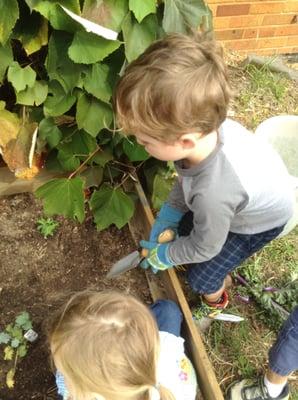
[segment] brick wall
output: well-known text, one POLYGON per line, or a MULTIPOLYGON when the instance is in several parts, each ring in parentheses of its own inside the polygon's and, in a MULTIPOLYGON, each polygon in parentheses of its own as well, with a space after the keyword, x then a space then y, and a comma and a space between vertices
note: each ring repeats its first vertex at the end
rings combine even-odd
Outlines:
POLYGON ((216 38, 222 42, 225 47, 245 53, 249 53, 253 52, 262 55, 285 53, 298 53, 298 0, 292 0, 205 0, 213 13, 213 22, 216 38))

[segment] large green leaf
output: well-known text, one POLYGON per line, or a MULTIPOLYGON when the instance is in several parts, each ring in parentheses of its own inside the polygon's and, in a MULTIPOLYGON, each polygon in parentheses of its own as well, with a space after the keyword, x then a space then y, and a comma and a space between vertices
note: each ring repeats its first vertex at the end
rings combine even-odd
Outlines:
POLYGON ((59 179, 54 179, 39 187, 35 193, 37 197, 43 200, 45 214, 51 216, 51 215, 60 214, 78 220, 81 224, 85 218, 84 205, 83 181, 79 176, 72 179, 63 178, 59 179))
POLYGON ((125 51, 126 57, 129 62, 133 61, 136 58, 157 38, 157 34, 158 28, 157 19, 155 15, 149 15, 143 20, 141 24, 137 22, 131 13, 129 13, 123 22, 122 26, 125 43, 125 51))
POLYGON ((76 96, 70 94, 66 94, 61 86, 58 81, 52 81, 49 86, 49 90, 50 96, 49 94, 44 104, 44 112, 45 116, 59 116, 65 113, 72 107, 76 100, 76 96))
POLYGON ((68 138, 65 138, 62 143, 58 146, 59 151, 61 150, 66 153, 74 156, 78 159, 84 161, 89 155, 89 154, 95 150, 97 146, 95 138, 91 137, 88 133, 81 130, 82 131, 77 131, 68 138))
POLYGON ((123 148, 124 152, 128 157, 130 161, 140 161, 147 160, 150 156, 146 151, 143 146, 139 145, 133 138, 128 138, 130 139, 125 138, 123 142, 123 148))
POLYGON ((115 51, 122 43, 118 41, 113 41, 107 40, 92 33, 82 32, 76 32, 72 43, 68 51, 69 57, 76 63, 88 64, 92 64, 96 62, 101 61, 105 58, 111 53, 115 51))
POLYGON ((24 90, 17 93, 17 103, 25 105, 34 105, 38 106, 44 102, 47 97, 48 91, 48 87, 46 82, 44 81, 35 81, 34 85, 31 87, 29 87, 24 90))
POLYGON ((13 61, 13 56, 11 47, 9 43, 5 44, 4 46, 0 44, 0 84, 1 84, 4 77, 6 71, 9 66, 13 61))
POLYGON ((45 118, 40 122, 38 132, 40 138, 44 140, 48 143, 50 148, 56 147, 59 143, 62 137, 62 134, 60 130, 55 123, 54 118, 50 117, 46 118, 45 118))
POLYGON ((32 88, 34 84, 36 79, 36 74, 34 70, 29 66, 22 68, 17 62, 13 62, 9 67, 7 76, 9 83, 10 81, 17 92, 23 91, 27 86, 32 88))
POLYGON ((108 81, 109 69, 108 65, 96 63, 98 64, 93 64, 91 70, 88 71, 83 81, 83 85, 86 91, 94 96, 100 100, 109 103, 112 94, 112 90, 110 85, 108 81))
POLYGON ((34 11, 30 12, 30 9, 24 1, 19 2, 20 11, 20 15, 18 20, 13 31, 13 38, 20 40, 27 54, 29 55, 39 50, 40 48, 48 43, 48 21, 42 16, 38 12, 34 11))
POLYGON ((112 121, 113 116, 112 111, 110 106, 91 96, 83 94, 79 99, 77 103, 77 107, 76 118, 79 129, 83 129, 91 135, 95 137, 99 132, 99 131, 105 127, 109 127, 112 121))
POLYGON ((25 0, 31 10, 37 11, 50 21, 50 23, 54 29, 75 33, 78 29, 82 29, 81 26, 65 13, 61 7, 61 4, 76 14, 80 14, 80 7, 79 0, 61 0, 57 1, 49 0, 25 0))
POLYGON ((157 12, 156 11, 156 0, 141 0, 143 1, 137 0, 129 0, 129 9, 134 13, 135 17, 139 23, 149 14, 157 12))
POLYGON ((84 3, 82 15, 85 18, 100 25, 118 32, 121 30, 121 24, 128 11, 127 0, 85 0, 84 3))
POLYGON ((73 171, 77 169, 80 165, 80 161, 78 157, 74 154, 71 152, 62 149, 58 151, 57 160, 58 160, 60 165, 64 171, 73 171))
POLYGON ((170 177, 166 177, 164 173, 160 171, 155 175, 153 183, 152 200, 152 204, 155 209, 160 209, 163 203, 167 200, 169 193, 171 190, 176 180, 176 177, 172 176, 170 177))
POLYGON ((80 175, 85 181, 84 187, 87 188, 94 187, 94 186, 98 187, 101 183, 103 179, 103 168, 100 166, 93 166, 95 167, 90 167, 88 168, 80 175))
POLYGON ((109 225, 114 224, 120 229, 127 223, 132 216, 134 211, 134 204, 130 197, 124 193, 122 189, 118 188, 113 188, 104 183, 99 190, 94 192, 90 200, 90 205, 93 212, 98 231, 99 230, 102 230, 108 227, 109 225))
POLYGON ((17 0, 1 0, 0 3, 0 43, 5 44, 8 39, 17 20, 19 15, 19 11, 18 4, 17 0))
POLYGON ((164 0, 165 5, 162 25, 165 31, 165 32, 169 33, 173 32, 188 33, 191 28, 198 28, 203 18, 211 18, 211 14, 210 9, 206 5, 203 0, 164 0))
POLYGON ((82 66, 73 62, 69 57, 67 52, 74 36, 66 32, 54 31, 51 36, 49 43, 47 60, 46 61, 46 66, 48 74, 51 80, 57 80, 62 86, 65 92, 71 91, 79 82, 80 76, 82 70, 82 66))

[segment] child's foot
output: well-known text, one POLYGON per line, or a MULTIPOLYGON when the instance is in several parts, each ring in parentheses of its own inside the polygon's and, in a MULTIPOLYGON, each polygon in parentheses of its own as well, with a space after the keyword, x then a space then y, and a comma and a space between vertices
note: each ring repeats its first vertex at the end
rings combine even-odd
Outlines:
POLYGON ((222 312, 222 310, 226 308, 229 302, 228 295, 226 291, 224 291, 220 299, 216 302, 207 302, 206 299, 203 299, 200 305, 192 310, 192 312, 194 319, 199 320, 200 320, 205 317, 211 318, 218 314, 222 312))
POLYGON ((229 388, 226 400, 285 400, 289 400, 289 386, 287 383, 283 390, 279 396, 274 398, 270 396, 266 387, 262 376, 258 380, 254 381, 246 379, 235 383, 229 388))

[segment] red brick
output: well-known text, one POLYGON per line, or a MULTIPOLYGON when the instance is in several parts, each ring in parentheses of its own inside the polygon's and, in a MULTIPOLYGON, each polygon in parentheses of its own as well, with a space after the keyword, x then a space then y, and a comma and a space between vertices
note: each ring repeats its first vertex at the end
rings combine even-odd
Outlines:
MULTIPOLYGON (((274 28, 276 29, 275 36, 285 36, 298 35, 298 24, 293 24, 295 25, 289 25, 281 26, 274 28)), ((297 44, 298 46, 298 41, 297 44)))
POLYGON ((250 10, 250 14, 266 14, 281 13, 286 11, 286 3, 284 2, 276 2, 274 3, 261 1, 263 2, 252 4, 251 5, 250 10))
POLYGON ((215 35, 216 39, 221 40, 230 40, 241 39, 243 35, 244 30, 242 29, 234 29, 232 30, 221 30, 215 31, 215 35))
MULTIPOLYGON (((249 15, 247 16, 242 16, 234 17, 230 17, 229 23, 229 27, 231 28, 248 27, 255 27, 260 26, 263 19, 263 17, 261 14, 260 16, 254 15, 249 15)), ((217 19, 216 17, 215 21, 217 19)))
POLYGON ((246 40, 228 41, 223 42, 224 46, 227 48, 235 50, 241 50, 256 49, 257 47, 257 41, 258 40, 254 39, 246 40))
POLYGON ((277 27, 273 27, 271 26, 269 27, 259 28, 259 37, 270 37, 275 36, 276 28, 277 27))
POLYGON ((281 47, 287 45, 287 37, 270 37, 266 38, 258 39, 257 44, 258 48, 270 48, 281 47))
POLYGON ((281 25, 295 23, 296 19, 297 21, 297 16, 294 14, 283 14, 285 15, 279 14, 274 14, 272 15, 267 15, 263 17, 262 25, 281 25))
POLYGON ((219 18, 215 18, 213 19, 213 23, 214 29, 222 29, 229 28, 230 24, 230 17, 221 17, 219 18))
POLYGON ((243 34, 243 39, 256 38, 258 35, 258 29, 256 28, 251 28, 249 29, 245 29, 244 33, 243 34))
POLYGON ((230 16, 241 15, 245 15, 249 14, 250 6, 250 4, 233 4, 231 5, 220 5, 217 7, 217 11, 216 16, 230 16))
POLYGON ((293 46, 297 47, 298 45, 298 36, 291 36, 293 37, 288 37, 287 40, 287 46, 293 46))

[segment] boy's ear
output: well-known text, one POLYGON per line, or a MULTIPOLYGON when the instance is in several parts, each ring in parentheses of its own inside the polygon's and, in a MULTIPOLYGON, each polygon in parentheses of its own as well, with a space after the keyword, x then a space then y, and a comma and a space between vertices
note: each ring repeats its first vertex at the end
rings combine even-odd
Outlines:
POLYGON ((179 143, 185 150, 189 150, 195 147, 197 143, 197 141, 200 137, 200 134, 194 133, 189 133, 182 135, 179 139, 179 143))

